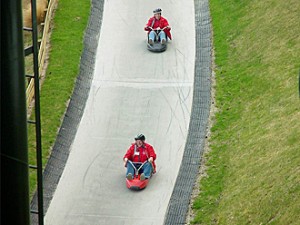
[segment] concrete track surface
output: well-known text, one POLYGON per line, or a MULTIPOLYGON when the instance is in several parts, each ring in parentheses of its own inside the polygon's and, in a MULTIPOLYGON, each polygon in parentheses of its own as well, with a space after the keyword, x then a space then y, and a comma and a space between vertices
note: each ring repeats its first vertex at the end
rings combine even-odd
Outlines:
POLYGON ((192 101, 195 55, 195 36, 194 1, 156 0, 149 1, 141 0, 105 0, 103 19, 97 52, 95 71, 86 107, 71 149, 70 155, 46 215, 45 222, 49 225, 85 225, 100 224, 119 225, 151 224, 155 225, 162 224, 174 186, 182 158, 188 130, 192 101), (127 190, 125 183, 125 169, 122 162, 122 157, 136 134, 141 132, 145 134, 148 142, 153 145, 157 153, 157 173, 153 177, 145 190, 138 192, 127 190), (152 14, 152 9, 161 7, 172 28, 174 40, 168 43, 168 48, 166 52, 158 54, 147 51, 146 44, 146 34, 143 30, 145 23, 152 14))

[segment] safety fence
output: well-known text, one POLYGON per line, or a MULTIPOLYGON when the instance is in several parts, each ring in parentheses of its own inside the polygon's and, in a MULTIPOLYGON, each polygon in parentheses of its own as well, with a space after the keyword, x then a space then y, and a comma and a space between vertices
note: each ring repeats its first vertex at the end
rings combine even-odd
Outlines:
MULTIPOLYGON (((42 32, 42 37, 40 41, 39 42, 40 44, 38 58, 39 72, 39 76, 41 76, 43 70, 45 65, 45 61, 47 53, 47 44, 49 41, 49 37, 50 37, 49 33, 52 16, 57 2, 57 0, 49 0, 47 9, 45 9, 46 16, 44 22, 40 24, 43 27, 42 32)), ((32 101, 34 97, 34 79, 30 78, 26 91, 27 105, 29 106, 32 101)))

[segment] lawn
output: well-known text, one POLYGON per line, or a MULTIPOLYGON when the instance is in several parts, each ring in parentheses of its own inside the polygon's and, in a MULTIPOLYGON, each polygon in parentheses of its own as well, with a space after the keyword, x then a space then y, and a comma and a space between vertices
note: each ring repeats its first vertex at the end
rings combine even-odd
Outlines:
MULTIPOLYGON (((41 116, 42 136, 43 158, 43 166, 46 164, 63 118, 69 100, 73 90, 76 78, 79 72, 79 68, 80 58, 83 47, 83 38, 89 15, 91 5, 90 0, 75 1, 69 0, 58 0, 58 7, 55 13, 54 21, 54 25, 51 37, 51 44, 49 64, 46 73, 46 77, 41 90, 41 116)), ((34 126, 29 124, 29 160, 30 164, 36 164, 35 155, 35 139, 34 126)), ((36 171, 30 169, 30 191, 31 197, 36 188, 36 171)))
POLYGON ((193 208, 195 215, 193 224, 224 224, 228 225, 253 224, 299 224, 300 218, 300 102, 298 90, 298 77, 300 65, 300 5, 298 0, 211 0, 210 4, 216 60, 216 102, 218 109, 213 127, 210 145, 211 151, 205 155, 207 159, 207 176, 200 181, 200 195, 194 200, 193 208))

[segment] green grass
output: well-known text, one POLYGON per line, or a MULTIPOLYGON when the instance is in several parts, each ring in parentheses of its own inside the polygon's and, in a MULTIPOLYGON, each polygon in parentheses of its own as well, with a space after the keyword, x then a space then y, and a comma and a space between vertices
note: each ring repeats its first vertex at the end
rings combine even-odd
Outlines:
POLYGON ((218 110, 212 130, 211 151, 204 156, 208 159, 207 176, 200 181, 200 194, 195 200, 193 207, 195 213, 194 224, 226 224, 230 225, 249 224, 299 224, 300 218, 300 103, 298 91, 298 76, 300 65, 300 5, 298 0, 211 0, 210 4, 214 34, 214 42, 216 58, 216 101, 218 110))
MULTIPOLYGON (((41 91, 41 114, 42 136, 43 158, 43 165, 45 166, 51 150, 56 138, 58 130, 61 124, 64 113, 66 109, 67 103, 72 93, 76 78, 79 72, 79 68, 80 58, 83 47, 83 38, 89 15, 90 9, 90 0, 75 1, 69 0, 59 0, 54 19, 54 26, 51 38, 51 46, 49 63, 46 74, 46 78, 41 91)), ((34 126, 29 124, 29 160, 30 164, 36 164, 35 155, 35 139, 34 126)), ((35 171, 30 170, 30 190, 31 196, 34 192, 36 187, 36 176, 35 171)))

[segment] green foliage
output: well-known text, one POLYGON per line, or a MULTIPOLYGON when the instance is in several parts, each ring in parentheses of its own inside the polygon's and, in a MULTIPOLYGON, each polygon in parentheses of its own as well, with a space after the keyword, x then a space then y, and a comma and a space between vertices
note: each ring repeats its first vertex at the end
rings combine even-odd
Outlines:
POLYGON ((256 0, 211 0, 210 4, 214 34, 214 41, 216 57, 216 75, 217 81, 216 92, 216 101, 219 111, 216 115, 216 121, 212 129, 211 152, 206 155, 208 162, 207 176, 200 181, 200 193, 193 206, 196 215, 193 224, 297 224, 300 220, 300 150, 300 108, 298 92, 298 75, 300 64, 300 21, 299 17, 300 5, 297 0, 268 0, 264 1, 256 0))
MULTIPOLYGON (((66 109, 68 101, 72 93, 76 78, 79 72, 79 68, 80 58, 83 47, 83 38, 89 15, 90 9, 90 1, 88 0, 77 1, 67 0, 60 0, 54 18, 54 26, 51 37, 51 46, 49 62, 46 74, 46 78, 43 84, 41 92, 41 111, 42 133, 43 161, 43 165, 45 165, 49 156, 52 147, 54 143, 66 109)), ((29 160, 31 164, 36 164, 35 159, 35 137, 34 126, 29 125, 29 160)), ((32 195, 36 187, 36 176, 35 171, 30 171, 30 193, 32 195)))

